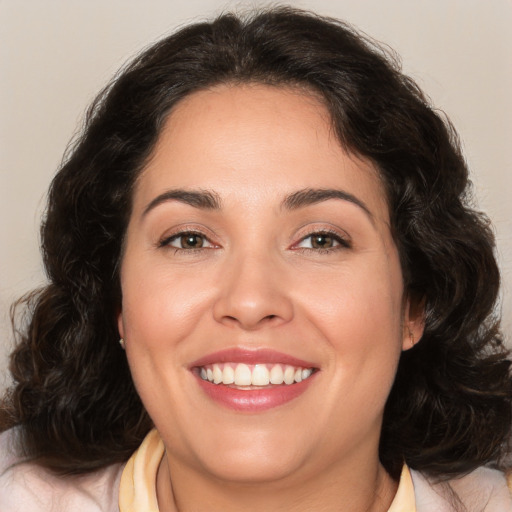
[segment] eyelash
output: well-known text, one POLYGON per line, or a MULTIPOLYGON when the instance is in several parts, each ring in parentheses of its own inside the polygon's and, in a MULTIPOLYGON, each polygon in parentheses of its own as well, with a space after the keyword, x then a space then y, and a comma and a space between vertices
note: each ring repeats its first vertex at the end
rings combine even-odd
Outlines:
MULTIPOLYGON (((327 253, 334 251, 353 248, 351 242, 334 230, 315 230, 304 236, 296 243, 292 247, 293 250, 300 251, 327 253), (330 237, 337 245, 326 248, 300 247, 300 244, 316 236, 321 236, 330 237)), ((158 248, 172 248, 176 252, 181 251, 198 253, 216 247, 214 243, 202 232, 193 230, 184 230, 166 237, 158 242, 158 248), (172 242, 186 236, 196 236, 202 238, 204 242, 211 245, 207 247, 190 248, 180 247, 175 247, 171 245, 172 242)))
POLYGON ((305 251, 309 252, 322 253, 329 253, 335 251, 347 249, 351 249, 352 245, 350 241, 346 238, 340 235, 336 230, 315 230, 306 235, 302 237, 298 243, 294 244, 294 250, 305 251), (316 236, 324 236, 332 238, 333 241, 338 244, 332 247, 324 248, 305 247, 301 247, 298 245, 309 239, 311 239, 316 236))
POLYGON ((215 247, 215 245, 205 234, 198 231, 192 230, 185 230, 178 232, 164 238, 158 242, 158 248, 165 248, 174 249, 175 253, 179 251, 190 252, 198 253, 215 247), (169 245, 174 241, 186 236, 194 236, 202 238, 204 242, 211 245, 207 247, 192 248, 176 247, 169 245))

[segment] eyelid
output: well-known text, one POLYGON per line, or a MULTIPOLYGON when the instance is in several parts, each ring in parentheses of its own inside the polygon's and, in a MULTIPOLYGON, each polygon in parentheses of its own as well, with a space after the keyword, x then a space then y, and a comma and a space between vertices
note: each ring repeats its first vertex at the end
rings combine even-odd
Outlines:
POLYGON ((206 228, 195 225, 180 225, 167 232, 159 238, 156 245, 160 248, 170 247, 174 249, 187 251, 190 250, 198 251, 202 249, 208 249, 220 247, 221 246, 213 241, 213 236, 206 228), (194 249, 183 249, 169 245, 170 242, 186 234, 194 234, 203 237, 211 246, 194 249))
POLYGON ((178 250, 186 250, 197 251, 203 249, 209 249, 216 246, 212 243, 204 234, 190 231, 179 233, 169 238, 164 242, 165 246, 171 247, 178 250), (192 235, 202 239, 204 244, 199 247, 181 247, 173 245, 173 242, 180 240, 184 237, 188 237, 188 236, 192 235))
POLYGON ((311 226, 305 231, 301 232, 298 236, 298 240, 292 244, 291 248, 297 250, 303 250, 321 252, 343 249, 348 249, 352 248, 352 241, 350 236, 346 232, 339 229, 331 228, 323 226, 311 226), (339 245, 331 248, 319 249, 303 247, 299 247, 299 244, 308 238, 319 234, 323 234, 331 236, 339 245))

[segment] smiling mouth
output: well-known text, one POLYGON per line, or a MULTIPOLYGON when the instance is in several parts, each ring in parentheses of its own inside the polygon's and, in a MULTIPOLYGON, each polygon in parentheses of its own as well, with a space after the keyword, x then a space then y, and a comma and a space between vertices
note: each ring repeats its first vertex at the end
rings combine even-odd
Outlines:
POLYGON ((315 368, 296 366, 278 363, 274 364, 258 363, 260 364, 250 364, 229 362, 209 364, 197 368, 197 372, 202 380, 218 385, 225 385, 237 389, 246 390, 261 389, 261 388, 296 384, 308 379, 316 370, 315 368))

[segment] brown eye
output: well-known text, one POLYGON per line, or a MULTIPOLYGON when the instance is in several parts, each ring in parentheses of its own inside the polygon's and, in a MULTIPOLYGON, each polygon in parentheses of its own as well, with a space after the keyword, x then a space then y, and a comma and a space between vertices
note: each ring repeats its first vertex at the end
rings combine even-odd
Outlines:
POLYGON ((317 249, 321 249, 332 248, 335 242, 332 236, 326 234, 318 233, 320 234, 315 234, 311 236, 311 247, 317 249))
POLYGON ((324 250, 335 249, 350 248, 351 246, 350 242, 338 235, 328 232, 316 232, 305 237, 295 246, 298 248, 321 251, 324 250))
POLYGON ((204 238, 200 235, 193 233, 186 233, 179 237, 181 248, 188 249, 195 249, 203 247, 204 243, 204 238))
POLYGON ((159 245, 163 247, 167 246, 182 250, 195 250, 204 248, 208 248, 213 247, 211 243, 204 235, 200 233, 190 232, 182 232, 172 236, 162 241, 159 245))

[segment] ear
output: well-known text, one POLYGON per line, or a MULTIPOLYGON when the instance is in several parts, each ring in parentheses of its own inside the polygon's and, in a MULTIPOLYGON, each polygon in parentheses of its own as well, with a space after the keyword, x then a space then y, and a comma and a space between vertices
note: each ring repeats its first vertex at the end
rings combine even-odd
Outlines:
POLYGON ((412 294, 408 294, 404 306, 404 308, 402 342, 402 350, 408 350, 415 346, 420 340, 423 334, 425 323, 425 297, 419 297, 412 294))
POLYGON ((124 338, 124 330, 123 317, 122 310, 120 310, 117 317, 118 333, 119 331, 120 338, 124 338))

